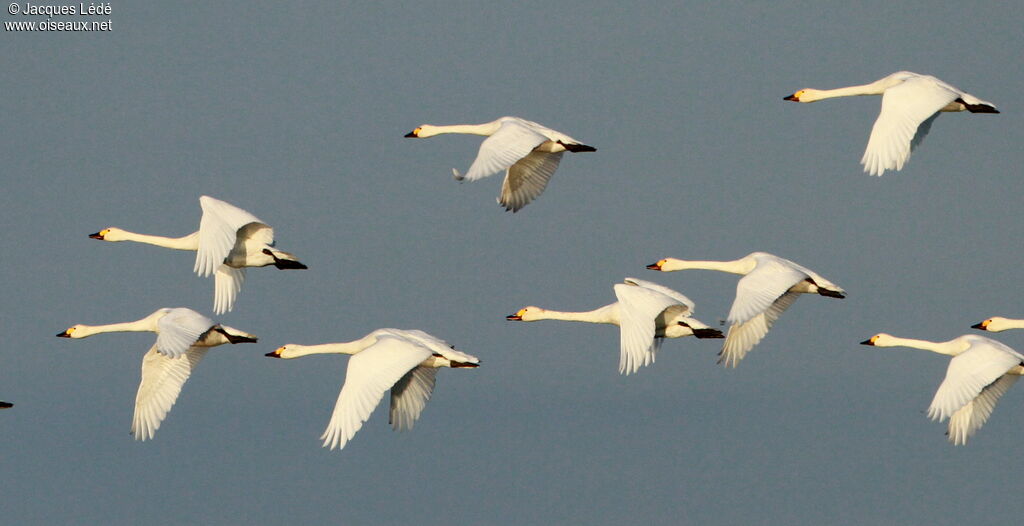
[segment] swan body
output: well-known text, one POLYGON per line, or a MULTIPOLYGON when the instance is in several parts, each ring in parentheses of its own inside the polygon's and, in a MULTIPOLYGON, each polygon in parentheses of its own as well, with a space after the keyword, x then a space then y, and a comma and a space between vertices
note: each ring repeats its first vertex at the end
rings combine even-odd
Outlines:
POLYGON ((140 234, 113 227, 109 227, 89 236, 94 239, 113 242, 132 241, 174 249, 198 252, 193 270, 200 276, 206 277, 213 273, 215 282, 214 313, 220 314, 231 310, 245 278, 245 268, 274 265, 278 269, 307 269, 294 255, 275 248, 273 229, 250 213, 226 202, 207 196, 201 196, 199 200, 203 212, 199 230, 191 234, 177 238, 140 234))
POLYGON ((828 90, 802 89, 783 99, 791 101, 808 103, 831 98, 864 95, 882 95, 881 111, 873 127, 861 163, 867 173, 879 176, 887 170, 900 171, 908 160, 912 150, 920 144, 929 131, 934 119, 942 112, 1000 113, 993 104, 966 93, 934 77, 901 70, 870 84, 828 90))
POLYGON ((971 328, 993 332, 999 332, 1014 329, 1024 329, 1024 319, 1013 319, 1002 317, 991 317, 977 324, 971 326, 971 328))
POLYGON ((438 126, 424 124, 404 136, 411 138, 426 138, 445 133, 469 134, 487 136, 481 145, 476 158, 465 175, 453 169, 456 180, 477 180, 505 170, 505 175, 500 196, 496 200, 509 211, 516 212, 531 202, 543 192, 558 166, 564 152, 588 152, 597 150, 569 136, 536 123, 517 117, 506 116, 485 124, 438 126))
POLYGON ((162 308, 138 321, 94 326, 81 324, 75 325, 58 334, 57 337, 79 339, 108 332, 156 332, 157 339, 143 358, 140 384, 137 392, 131 428, 131 433, 137 441, 151 439, 176 401, 183 385, 210 347, 226 344, 257 342, 256 336, 230 327, 218 324, 206 317, 188 308, 162 308))
POLYGON ((937 342, 895 337, 881 332, 860 344, 881 347, 893 347, 900 346, 927 350, 941 354, 952 356, 944 379, 936 392, 927 412, 930 419, 941 421, 949 417, 948 438, 954 445, 963 445, 987 421, 1000 397, 1011 387, 1024 372, 1024 356, 1004 344, 983 336, 967 334, 946 342, 937 342))
POLYGON ((756 344, 761 341, 778 318, 795 300, 799 294, 816 294, 829 297, 844 298, 846 293, 843 289, 811 270, 787 259, 763 252, 754 252, 740 259, 731 261, 702 261, 667 258, 647 266, 648 269, 666 272, 691 269, 716 270, 745 276, 737 283, 736 296, 726 320, 730 325, 718 362, 734 368, 756 344))
POLYGON ((532 306, 525 307, 505 319, 512 321, 560 320, 615 325, 620 327, 620 353, 619 372, 627 375, 638 371, 640 367, 652 364, 664 338, 677 338, 693 335, 699 338, 722 338, 721 332, 708 326, 692 317, 695 306, 693 302, 681 293, 654 283, 634 278, 627 278, 621 283, 613 286, 618 301, 591 311, 581 312, 567 312, 550 310, 532 306))
POLYGON ((289 359, 315 354, 345 354, 354 355, 349 360, 346 377, 328 425, 321 438, 325 447, 342 449, 369 417, 387 390, 391 389, 389 421, 395 431, 411 429, 433 392, 437 368, 471 368, 479 366, 479 359, 456 350, 442 340, 419 330, 379 329, 353 342, 310 345, 287 344, 265 355, 269 357, 289 359))

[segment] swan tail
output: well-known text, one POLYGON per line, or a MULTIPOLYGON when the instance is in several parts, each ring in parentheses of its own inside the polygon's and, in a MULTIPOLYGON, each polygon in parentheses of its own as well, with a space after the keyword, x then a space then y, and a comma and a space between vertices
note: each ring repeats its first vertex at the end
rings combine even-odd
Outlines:
POLYGON ((576 143, 566 143, 558 140, 558 144, 562 145, 566 150, 575 153, 588 152, 592 152, 596 151, 596 148, 588 145, 576 143))
POLYGON ((981 103, 976 104, 972 104, 965 102, 962 98, 958 98, 953 102, 957 102, 963 105, 969 112, 974 113, 992 113, 996 114, 1000 113, 995 107, 989 104, 981 103))

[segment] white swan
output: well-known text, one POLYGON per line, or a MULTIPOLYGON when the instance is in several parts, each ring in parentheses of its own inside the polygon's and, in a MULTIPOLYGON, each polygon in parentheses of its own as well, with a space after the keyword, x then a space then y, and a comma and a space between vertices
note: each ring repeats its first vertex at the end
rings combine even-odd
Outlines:
POLYGON ((1024 319, 1013 319, 1002 317, 992 317, 970 327, 973 328, 993 332, 999 332, 1012 329, 1024 329, 1024 319))
POLYGON ((980 335, 964 335, 946 342, 935 342, 895 337, 881 332, 860 344, 882 347, 900 346, 921 349, 952 356, 944 379, 935 394, 927 413, 931 419, 940 421, 949 418, 948 433, 949 441, 956 445, 962 445, 987 421, 1000 397, 1011 387, 1024 372, 1024 356, 1002 343, 980 335))
POLYGON ((550 310, 532 306, 525 307, 505 319, 513 321, 559 320, 616 325, 620 327, 620 353, 619 372, 627 375, 638 371, 640 367, 652 364, 664 338, 676 338, 693 335, 699 338, 723 338, 722 333, 691 317, 695 306, 691 300, 681 293, 654 283, 634 278, 625 278, 624 282, 613 286, 618 301, 591 311, 581 312, 567 312, 550 310))
POLYGON ((477 180, 505 170, 506 174, 497 202, 509 211, 515 212, 527 205, 543 192, 558 166, 564 152, 592 152, 596 149, 566 135, 533 122, 517 117, 506 116, 485 124, 438 126, 424 124, 404 136, 410 138, 425 138, 447 133, 470 134, 488 136, 481 145, 477 157, 465 175, 453 169, 456 180, 477 180))
POLYGON ((275 248, 273 229, 248 212, 223 201, 204 195, 199 198, 203 213, 198 231, 183 237, 177 238, 140 234, 110 227, 90 235, 90 238, 111 242, 132 241, 180 250, 197 251, 194 271, 200 276, 205 277, 215 273, 214 313, 219 314, 232 310, 235 299, 244 281, 246 267, 260 267, 272 265, 279 269, 307 269, 293 255, 275 248))
POLYGON ((131 432, 136 440, 150 440, 176 401, 183 385, 209 348, 227 343, 245 343, 258 341, 255 336, 242 331, 218 324, 206 317, 188 308, 161 308, 145 318, 131 322, 94 326, 78 324, 56 335, 57 337, 79 339, 102 333, 117 332, 157 332, 157 340, 142 359, 141 378, 136 397, 131 432))
POLYGON ((390 414, 389 421, 396 431, 411 429, 432 394, 438 367, 473 368, 479 365, 478 358, 456 350, 445 342, 420 330, 377 329, 357 341, 306 346, 288 343, 265 356, 288 359, 315 354, 352 354, 348 364, 346 377, 328 425, 321 438, 325 447, 342 449, 368 418, 390 387, 391 393, 390 414))
POLYGON ((795 300, 799 293, 807 293, 843 299, 846 293, 843 289, 814 272, 789 260, 763 252, 754 252, 740 259, 732 261, 691 261, 667 258, 647 266, 648 269, 666 272, 690 269, 706 269, 744 275, 737 284, 736 295, 727 319, 730 326, 718 362, 734 368, 756 344, 762 340, 777 319, 795 300))
POLYGON ((783 100, 807 103, 830 98, 861 95, 883 95, 880 113, 874 125, 862 161, 865 172, 879 176, 886 170, 900 171, 909 158, 911 151, 918 146, 927 134, 935 118, 942 112, 1000 113, 992 103, 979 99, 934 77, 901 70, 870 84, 828 90, 802 89, 787 97, 783 100))

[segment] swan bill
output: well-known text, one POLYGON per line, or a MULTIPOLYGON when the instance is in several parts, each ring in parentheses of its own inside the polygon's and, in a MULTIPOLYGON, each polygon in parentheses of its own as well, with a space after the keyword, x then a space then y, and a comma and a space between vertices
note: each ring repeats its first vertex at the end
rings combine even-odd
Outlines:
POLYGON ((870 338, 864 341, 860 342, 861 345, 874 346, 875 346, 875 337, 870 338))
POLYGON ((280 353, 280 349, 276 350, 265 354, 266 357, 279 358, 281 358, 280 353))
POLYGON ((791 95, 784 97, 783 100, 788 101, 792 101, 799 102, 799 99, 796 94, 791 94, 791 95))
POLYGON ((70 338, 71 336, 71 329, 69 329, 57 334, 56 333, 56 337, 65 338, 70 338))
POLYGON ((519 314, 512 314, 507 316, 506 315, 506 320, 511 321, 522 321, 522 316, 519 314))
POLYGON ((11 403, 4 402, 0 402, 0 409, 4 409, 13 407, 13 404, 11 403))
POLYGON ((985 320, 985 321, 972 325, 971 324, 971 328, 976 329, 983 330, 987 330, 987 326, 990 320, 985 320))
POLYGON ((101 231, 88 235, 89 238, 100 240, 104 240, 104 237, 107 231, 105 230, 101 231))
POLYGON ((404 135, 405 138, 418 138, 421 128, 417 128, 412 131, 404 135))
POLYGON ((646 269, 652 270, 656 270, 660 271, 661 269, 661 263, 660 261, 655 263, 647 265, 646 269))

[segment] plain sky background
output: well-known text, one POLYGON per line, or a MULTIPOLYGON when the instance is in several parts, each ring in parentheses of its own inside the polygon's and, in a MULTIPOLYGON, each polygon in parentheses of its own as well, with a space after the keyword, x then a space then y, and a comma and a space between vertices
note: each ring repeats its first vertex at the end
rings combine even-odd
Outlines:
MULTIPOLYGON (((839 524, 1004 524, 1019 521, 1024 388, 1013 388, 967 447, 954 447, 924 414, 949 359, 923 351, 858 346, 876 332, 936 340, 949 340, 990 315, 1021 317, 1021 169, 1024 159, 1021 100, 1024 5, 1014 2, 848 2, 579 3, 391 3, 237 2, 113 2, 110 33, 3 33, 0 246, 4 246, 0 398, 16 405, 0 414, 0 518, 6 524, 839 524), (70 342, 53 336, 73 324, 130 321, 163 307, 187 306, 211 314, 213 283, 192 274, 193 254, 142 245, 100 243, 85 236, 107 226, 177 237, 197 229, 202 193, 228 200, 275 226, 279 247, 298 255, 309 271, 252 270, 233 311, 216 319, 260 336, 260 344, 216 347, 193 375, 153 441, 135 443, 128 433, 141 356, 151 346, 152 334, 110 334, 70 342), (721 340, 667 340, 654 366, 620 377, 617 328, 556 322, 510 323, 503 317, 526 305, 585 311, 614 301, 611 285, 630 275, 682 291, 697 302, 697 317, 716 326, 731 305, 737 277, 708 271, 657 274, 643 268, 662 257, 733 260, 759 249, 795 260, 847 289, 849 298, 801 297, 735 371, 714 365, 721 340), (285 362, 262 357, 281 344, 348 341, 379 327, 422 328, 483 359, 479 370, 441 370, 433 399, 411 433, 392 433, 383 405, 342 452, 321 449, 319 440, 343 380, 347 358, 329 355, 285 362), (865 84, 901 69, 931 74, 998 106, 1002 115, 944 114, 903 171, 872 178, 858 165, 881 100, 868 96, 802 105, 781 100, 797 89, 865 84), (545 194, 515 215, 495 205, 501 177, 458 185, 449 169, 469 167, 481 140, 476 137, 401 138, 419 124, 483 123, 506 114, 535 120, 599 148, 595 154, 567 154, 545 194)), ((1024 349, 1024 332, 998 335, 999 340, 1024 349)), ((2 21, 43 19, 2 14, 2 21)))

